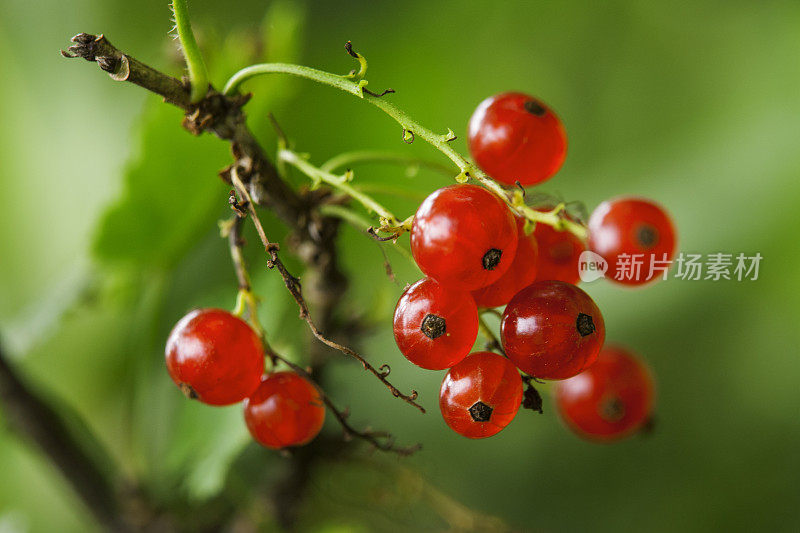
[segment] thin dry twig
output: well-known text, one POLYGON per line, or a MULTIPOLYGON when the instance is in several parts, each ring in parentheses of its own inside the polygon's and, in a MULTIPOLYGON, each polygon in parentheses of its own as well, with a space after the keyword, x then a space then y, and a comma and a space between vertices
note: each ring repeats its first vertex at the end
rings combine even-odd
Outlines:
POLYGON ((230 175, 231 181, 241 196, 269 258, 268 267, 277 269, 281 275, 287 288, 300 309, 300 318, 306 322, 314 337, 324 344, 359 361, 365 370, 371 373, 385 385, 394 396, 415 407, 423 413, 427 412, 425 408, 415 401, 419 393, 413 389, 409 395, 403 393, 392 384, 387 378, 390 368, 386 365, 381 365, 388 370, 379 371, 354 350, 328 338, 320 331, 311 317, 307 304, 302 294, 302 288, 299 279, 290 273, 278 256, 279 247, 277 243, 271 242, 268 238, 245 185, 240 179, 238 171, 235 166, 231 170, 230 175))
MULTIPOLYGON (((338 409, 330 398, 316 382, 308 370, 296 364, 277 353, 263 338, 265 352, 275 365, 278 360, 313 383, 317 389, 323 402, 341 425, 347 438, 357 438, 367 442, 377 449, 403 456, 411 455, 421 448, 420 444, 404 447, 396 446, 392 435, 389 432, 357 429, 348 422, 349 411, 338 409)), ((249 274, 245 263, 243 251, 244 242, 241 233, 244 217, 238 215, 237 211, 237 216, 230 222, 228 237, 231 255, 240 289, 248 292, 252 290, 249 274)), ((388 375, 388 365, 381 365, 381 376, 388 375)), ((256 227, 261 227, 260 222, 256 227)))
POLYGON ((292 362, 270 349, 268 355, 286 365, 296 372, 315 384, 323 402, 339 422, 343 429, 346 438, 357 438, 366 441, 378 450, 394 453, 403 456, 408 456, 421 449, 421 443, 403 447, 395 445, 393 436, 387 432, 367 429, 359 431, 348 422, 349 411, 338 409, 327 394, 315 382, 312 375, 304 368, 292 362))

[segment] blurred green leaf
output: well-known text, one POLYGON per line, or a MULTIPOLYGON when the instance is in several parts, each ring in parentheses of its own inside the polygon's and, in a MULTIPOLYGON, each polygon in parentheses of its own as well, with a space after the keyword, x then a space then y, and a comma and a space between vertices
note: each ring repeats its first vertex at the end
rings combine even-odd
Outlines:
POLYGON ((230 159, 225 144, 209 135, 194 137, 180 127, 182 112, 152 98, 144 112, 140 129, 140 145, 128 166, 120 199, 108 209, 102 219, 93 246, 95 256, 104 261, 125 263, 139 267, 169 267, 191 248, 214 220, 225 200, 225 187, 219 179, 215 179, 215 171, 224 167, 230 159))

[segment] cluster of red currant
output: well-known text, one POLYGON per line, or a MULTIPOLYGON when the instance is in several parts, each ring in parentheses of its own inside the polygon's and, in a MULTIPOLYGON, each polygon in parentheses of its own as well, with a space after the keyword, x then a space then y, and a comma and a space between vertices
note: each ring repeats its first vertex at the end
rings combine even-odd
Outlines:
POLYGON ((255 440, 268 448, 279 449, 307 444, 320 432, 324 421, 325 410, 320 394, 313 383, 293 372, 276 372, 264 376, 264 351, 261 339, 245 321, 227 311, 216 309, 193 310, 180 320, 170 334, 166 347, 166 361, 168 371, 173 380, 187 396, 210 405, 221 406, 244 402, 244 416, 248 429, 255 440))
MULTIPOLYGON (((578 257, 587 247, 582 237, 562 229, 569 215, 557 210, 547 210, 554 227, 539 221, 531 232, 526 217, 515 215, 504 199, 485 188, 465 183, 439 189, 422 201, 411 226, 411 251, 425 277, 406 289, 394 313, 394 336, 402 354, 413 363, 428 370, 448 370, 440 390, 440 407, 446 423, 457 432, 472 439, 495 435, 512 421, 523 401, 523 379, 563 380, 556 389, 557 406, 568 425, 583 435, 606 439, 627 435, 642 425, 650 414, 653 385, 649 372, 639 360, 621 349, 603 349, 605 330, 603 317, 593 300, 575 284, 579 281, 578 257), (470 353, 477 339, 482 310, 504 306, 497 353, 485 351, 470 353)), ((242 319, 222 309, 193 310, 174 327, 166 346, 167 369, 175 383, 189 396, 211 405, 227 405, 243 401, 246 425, 254 438, 264 446, 277 449, 306 444, 320 432, 325 414, 322 396, 316 385, 295 372, 274 372, 264 376, 264 346, 259 335, 242 319)), ((506 185, 533 185, 552 177, 562 165, 566 152, 566 135, 558 117, 536 98, 510 92, 485 100, 476 110, 469 124, 469 147, 477 165, 490 176, 506 185)), ((621 199, 601 204, 588 220, 588 247, 614 266, 625 253, 659 253, 672 258, 676 236, 668 215, 658 205, 642 199, 621 199)), ((643 285, 655 277, 645 272, 623 282, 643 285)))
MULTIPOLYGON (((648 371, 637 359, 619 348, 602 350, 606 331, 602 314, 591 298, 575 285, 579 280, 579 256, 587 247, 578 236, 538 222, 533 232, 526 232, 525 218, 516 217, 503 200, 482 187, 464 184, 439 189, 423 201, 414 218, 410 245, 417 264, 426 276, 405 290, 394 313, 394 334, 399 349, 410 362, 429 370, 449 369, 440 390, 440 409, 447 424, 458 433, 474 439, 495 435, 511 422, 523 402, 523 380, 519 371, 534 379, 561 380, 556 395, 560 411, 571 427, 583 435, 604 438, 625 436, 645 422, 651 408, 653 384, 648 371), (481 309, 506 306, 502 314, 499 354, 485 351, 469 354, 477 339, 481 309)), ((518 93, 507 93, 484 100, 475 111, 469 125, 469 147, 476 164, 492 178, 509 185, 534 185, 552 177, 560 168, 566 156, 566 136, 559 118, 537 99, 518 93)), ((590 216, 588 247, 615 266, 623 255, 638 253, 663 254, 671 259, 676 239, 669 216, 658 206, 646 200, 627 198, 604 203, 590 216)), ((629 284, 644 284, 655 276, 642 271, 622 281, 629 284)))

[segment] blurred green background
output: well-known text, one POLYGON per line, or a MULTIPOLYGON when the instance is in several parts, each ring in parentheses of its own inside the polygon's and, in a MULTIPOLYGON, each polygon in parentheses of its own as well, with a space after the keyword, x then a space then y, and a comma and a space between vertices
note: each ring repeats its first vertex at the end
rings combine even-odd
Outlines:
MULTIPOLYGON (((391 363, 393 381, 403 389, 416 388, 429 413, 424 416, 394 399, 354 363, 336 355, 326 386, 339 405, 351 405, 353 422, 391 430, 402 443, 423 442, 424 450, 406 461, 362 451, 365 462, 325 463, 314 471, 300 524, 308 531, 426 531, 456 527, 465 515, 453 502, 526 531, 798 531, 800 493, 800 357, 800 290, 797 203, 800 198, 800 5, 796 1, 590 2, 500 2, 407 0, 391 2, 191 1, 190 10, 217 87, 235 70, 255 60, 290 60, 342 73, 353 67, 341 47, 348 38, 369 59, 371 89, 395 88, 392 99, 433 130, 456 130, 462 151, 466 122, 477 102, 494 93, 519 89, 539 96, 559 112, 569 132, 570 153, 561 172, 541 189, 584 201, 590 209, 609 196, 631 193, 656 198, 673 213, 680 231, 680 249, 687 252, 759 252, 765 257, 756 282, 670 280, 642 290, 625 290, 602 281, 585 286, 603 310, 610 340, 628 345, 646 357, 656 372, 660 392, 656 433, 611 446, 582 442, 559 424, 548 396, 543 416, 524 410, 504 432, 486 441, 467 441, 445 428, 436 405, 441 372, 422 371, 406 362, 393 344, 389 317, 404 284, 419 276, 398 253, 390 252, 398 283, 386 278, 378 246, 349 227, 342 235, 343 263, 354 278, 344 306, 347 313, 367 316, 375 325, 361 347, 374 363, 391 363)), ((138 88, 113 82, 92 65, 57 55, 75 32, 103 33, 125 52, 177 75, 181 69, 165 0, 85 0, 32 2, 3 0, 0 28, 0 337, 24 376, 65 412, 80 415, 127 475, 138 479, 164 505, 183 495, 199 506, 221 491, 248 496, 247 478, 237 477, 245 464, 267 477, 285 468, 286 460, 249 442, 239 408, 212 409, 183 399, 163 369, 163 343, 171 326, 190 306, 234 306, 235 278, 215 222, 228 214, 227 189, 215 176, 229 161, 228 146, 209 136, 194 138, 180 128, 180 114, 138 88)), ((251 125, 270 150, 275 144, 265 114, 272 110, 300 151, 308 151, 317 164, 347 149, 387 149, 434 159, 442 157, 420 141, 406 146, 396 123, 350 96, 302 80, 274 78, 247 86, 257 94, 248 108, 251 125)), ((0 423, 0 531, 84 531, 98 527, 48 461, 0 423)), ((272 344, 302 362, 304 331, 276 273, 266 271, 256 249, 250 260, 272 344)), ((403 192, 378 195, 403 217, 446 177, 384 165, 356 168, 356 183, 403 192)), ((286 230, 265 214, 272 239, 282 240, 286 230)))

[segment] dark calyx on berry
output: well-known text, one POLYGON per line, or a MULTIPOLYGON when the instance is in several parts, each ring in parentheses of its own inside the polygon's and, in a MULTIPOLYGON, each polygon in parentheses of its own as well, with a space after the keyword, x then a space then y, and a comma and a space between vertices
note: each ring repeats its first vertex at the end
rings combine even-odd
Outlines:
POLYGON ((638 228, 636 235, 638 243, 644 248, 653 248, 658 242, 658 233, 657 229, 650 225, 645 224, 638 228))
POLYGON ((486 270, 493 270, 500 262, 502 254, 501 250, 494 248, 492 248, 485 253, 482 259, 483 268, 486 270))
POLYGON ((606 399, 601 402, 600 409, 600 414, 603 419, 610 422, 617 422, 625 416, 625 405, 618 397, 614 396, 606 399))
POLYGON ((481 401, 478 401, 469 408, 469 412, 472 419, 477 422, 487 422, 490 420, 493 410, 493 408, 487 405, 481 401))
POLYGON ((195 400, 199 398, 199 396, 193 388, 189 385, 185 383, 180 383, 179 387, 182 393, 189 399, 195 400))
POLYGON ((444 318, 431 314, 427 314, 423 320, 420 329, 427 337, 433 340, 445 334, 446 330, 446 321, 444 318))
POLYGON ((540 393, 538 391, 529 381, 523 393, 522 407, 531 410, 536 411, 541 414, 543 414, 543 400, 540 393))
POLYGON ((546 114, 546 109, 538 102, 534 100, 529 100, 524 103, 525 110, 534 115, 538 116, 542 116, 546 114))
POLYGON ((593 333, 594 333, 596 329, 591 316, 583 313, 579 313, 576 322, 576 327, 580 335, 584 337, 593 333))

